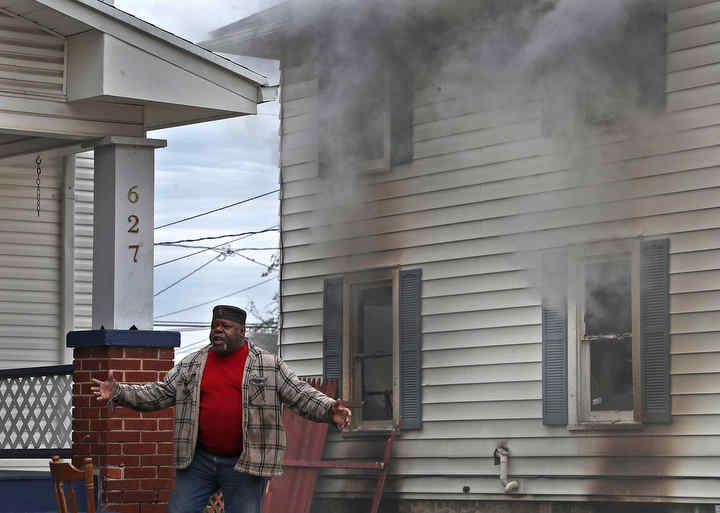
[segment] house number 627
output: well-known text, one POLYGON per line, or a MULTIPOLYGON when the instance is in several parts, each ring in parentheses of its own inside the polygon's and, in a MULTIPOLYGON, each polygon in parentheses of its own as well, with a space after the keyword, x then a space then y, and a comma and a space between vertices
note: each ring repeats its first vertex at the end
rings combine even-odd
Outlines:
MULTIPOLYGON (((130 226, 127 233, 139 233, 139 227, 138 227, 140 220, 139 216, 132 214, 128 216, 128 221, 130 226)), ((139 186, 135 185, 129 188, 127 196, 129 203, 134 204, 138 202, 140 198, 138 191, 135 189, 139 186)), ((140 244, 131 244, 127 247, 132 253, 132 259, 133 263, 138 263, 138 253, 140 248, 140 244)))

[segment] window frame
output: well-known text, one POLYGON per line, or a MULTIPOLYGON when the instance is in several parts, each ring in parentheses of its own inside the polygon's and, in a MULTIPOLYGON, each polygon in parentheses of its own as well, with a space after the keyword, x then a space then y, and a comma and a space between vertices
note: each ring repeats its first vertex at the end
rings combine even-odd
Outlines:
MULTIPOLYGON (((390 71, 389 65, 376 75, 377 93, 382 103, 381 122, 383 131, 382 136, 383 155, 377 158, 350 158, 346 155, 342 158, 341 166, 346 166, 360 177, 367 177, 391 173, 394 167, 411 162, 414 158, 414 95, 415 79, 405 67, 402 73, 398 72, 399 65, 394 65, 395 72, 390 71), (394 131, 398 106, 397 101, 397 85, 394 81, 399 80, 398 75, 402 77, 402 84, 411 84, 406 88, 402 89, 403 106, 409 111, 407 125, 401 124, 406 133, 408 150, 397 157, 397 148, 403 144, 395 140, 394 131)), ((320 169, 319 173, 322 177, 326 171, 323 171, 323 145, 319 142, 317 150, 317 160, 320 169)), ((333 123, 325 127, 320 116, 317 122, 318 134, 324 129, 333 129, 333 123)), ((323 96, 319 80, 318 91, 319 98, 323 96)))
POLYGON ((642 335, 640 318, 641 310, 641 249, 639 240, 620 240, 572 247, 568 253, 568 345, 568 399, 569 429, 616 427, 630 427, 642 425, 643 406, 641 341, 642 335), (611 261, 621 259, 629 260, 631 277, 632 333, 632 361, 633 411, 607 411, 591 412, 590 359, 589 341, 583 341, 585 305, 585 264, 592 262, 611 261))
POLYGON ((367 285, 374 283, 390 282, 392 287, 392 315, 393 319, 392 350, 392 366, 393 370, 392 387, 393 419, 369 421, 362 418, 362 408, 354 411, 351 429, 355 431, 388 431, 400 422, 400 337, 399 314, 399 269, 395 268, 344 274, 343 285, 343 299, 342 372, 342 397, 351 400, 358 400, 354 393, 357 389, 357 382, 363 378, 357 376, 352 361, 356 341, 352 339, 352 328, 351 323, 353 306, 352 301, 352 290, 354 286, 367 285))

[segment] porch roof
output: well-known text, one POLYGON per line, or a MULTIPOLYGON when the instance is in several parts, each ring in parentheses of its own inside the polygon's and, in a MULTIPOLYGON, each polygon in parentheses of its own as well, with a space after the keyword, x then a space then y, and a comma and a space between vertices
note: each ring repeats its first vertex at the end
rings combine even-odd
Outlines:
POLYGON ((99 0, 0 0, 1 30, 9 31, 9 36, 0 38, 0 53, 19 62, 7 62, 17 73, 4 72, 0 78, 0 109, 19 114, 21 123, 9 118, 0 122, 0 133, 82 139, 111 135, 140 136, 150 130, 257 113, 257 104, 276 98, 277 88, 264 76, 99 0), (67 119, 66 124, 49 122, 35 126, 27 117, 28 113, 34 116, 47 116, 67 119))

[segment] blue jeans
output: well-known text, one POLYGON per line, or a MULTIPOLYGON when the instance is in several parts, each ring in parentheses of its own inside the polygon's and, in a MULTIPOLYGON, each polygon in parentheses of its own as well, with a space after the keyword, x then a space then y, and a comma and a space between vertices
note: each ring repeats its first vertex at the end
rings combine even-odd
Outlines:
POLYGON ((169 513, 202 513, 211 495, 219 489, 223 492, 224 507, 226 513, 261 513, 261 506, 267 480, 264 478, 233 470, 237 457, 218 456, 205 451, 197 446, 191 465, 187 469, 177 470, 175 484, 169 502, 169 513))

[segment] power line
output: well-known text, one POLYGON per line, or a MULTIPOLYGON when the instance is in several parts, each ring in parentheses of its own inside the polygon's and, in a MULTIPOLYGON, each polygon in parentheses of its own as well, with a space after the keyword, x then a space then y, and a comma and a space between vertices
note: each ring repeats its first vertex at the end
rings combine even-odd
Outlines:
POLYGON ((275 193, 279 191, 279 189, 274 190, 249 198, 205 212, 191 216, 175 221, 162 225, 153 228, 156 230, 177 224, 200 217, 216 212, 235 206, 249 202, 269 195, 275 193))
POLYGON ((219 254, 214 257, 210 260, 200 266, 171 284, 153 295, 156 297, 188 278, 213 262, 224 256, 223 254, 219 254))
POLYGON ((217 236, 211 236, 192 239, 186 239, 174 241, 168 241, 158 242, 154 243, 155 246, 159 246, 176 245, 183 243, 190 242, 196 242, 206 240, 210 240, 230 237, 247 236, 265 233, 274 231, 278 231, 278 228, 268 228, 263 230, 221 235, 217 236))
MULTIPOLYGON (((195 249, 211 250, 230 243, 229 241, 228 243, 224 243, 217 246, 211 247, 203 246, 199 246, 180 244, 166 244, 161 247, 173 247, 195 249)), ((278 250, 278 247, 245 247, 232 250, 235 251, 249 251, 272 250, 278 250)))
POLYGON ((176 356, 185 355, 183 354, 191 352, 191 350, 200 345, 206 345, 210 343, 209 337, 204 337, 204 338, 191 343, 184 346, 179 347, 176 356))
POLYGON ((233 250, 233 254, 234 254, 244 259, 268 269, 270 268, 270 265, 268 265, 241 254, 239 253, 235 253, 233 250))
MULTIPOLYGON (((208 250, 214 249, 222 256, 238 256, 253 263, 265 268, 269 268, 271 264, 266 264, 244 255, 237 251, 249 250, 266 249, 269 248, 241 248, 237 249, 229 248, 220 250, 215 248, 225 245, 223 244, 213 247, 207 247, 201 251, 196 252, 185 256, 185 257, 198 254, 208 250)), ((171 247, 194 248, 198 246, 172 245, 171 247)), ((168 263, 179 259, 175 259, 164 263, 168 263)), ((159 264, 153 267, 157 267, 163 264, 159 264)))
MULTIPOLYGON (((187 258, 203 253, 209 250, 215 248, 205 248, 207 249, 203 249, 200 251, 194 252, 189 254, 169 260, 154 265, 153 268, 155 268, 187 258)), ((222 244, 219 245, 215 247, 218 247, 224 245, 222 244)), ((179 247, 183 247, 185 246, 181 246, 179 247)))
MULTIPOLYGON (((160 263, 153 266, 155 268, 187 258, 191 257, 209 250, 213 250, 227 244, 228 245, 243 239, 250 237, 250 235, 245 235, 247 236, 242 236, 228 242, 224 242, 215 246, 211 247, 204 247, 199 251, 188 254, 169 260, 160 263)), ((175 247, 187 247, 185 246, 175 245, 175 247)), ((277 228, 277 226, 272 226, 271 228, 277 228)))
POLYGON ((250 286, 233 292, 213 299, 202 303, 198 304, 179 310, 157 316, 153 319, 155 320, 173 315, 178 313, 182 313, 193 309, 213 303, 222 299, 226 299, 227 298, 257 287, 273 280, 275 280, 275 276, 267 279, 250 286))
MULTIPOLYGON (((157 321, 153 323, 153 327, 172 327, 179 328, 179 331, 188 330, 193 330, 208 329, 212 326, 210 322, 194 321, 157 321)), ((250 329, 258 327, 262 327, 268 325, 265 323, 246 323, 245 327, 250 329)), ((276 324, 272 323, 269 325, 273 326, 276 324)))

